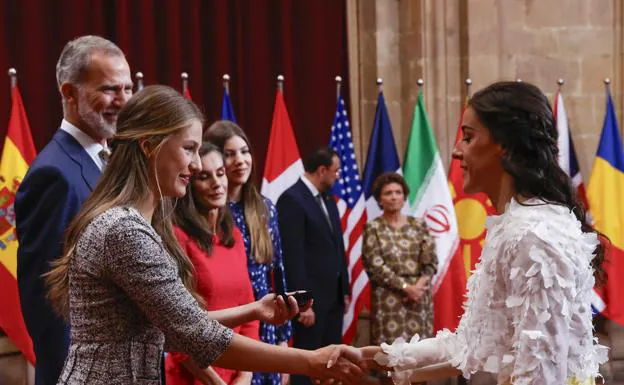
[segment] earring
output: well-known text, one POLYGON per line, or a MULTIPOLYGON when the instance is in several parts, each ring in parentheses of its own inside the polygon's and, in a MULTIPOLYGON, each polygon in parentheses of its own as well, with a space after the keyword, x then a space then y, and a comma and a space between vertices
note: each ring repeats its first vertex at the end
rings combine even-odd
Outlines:
POLYGON ((140 142, 139 141, 139 146, 144 155, 149 159, 151 157, 152 153, 152 151, 148 150, 147 145, 148 141, 149 140, 145 139, 140 142))

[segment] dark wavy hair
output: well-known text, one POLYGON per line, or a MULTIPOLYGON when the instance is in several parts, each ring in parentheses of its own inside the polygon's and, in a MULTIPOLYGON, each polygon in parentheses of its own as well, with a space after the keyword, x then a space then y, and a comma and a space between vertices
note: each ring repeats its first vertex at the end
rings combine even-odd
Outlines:
MULTIPOLYGON (((200 201, 196 196, 192 181, 187 188, 187 194, 179 200, 175 208, 173 220, 173 224, 182 229, 190 237, 195 240, 200 248, 210 255, 212 251, 213 235, 203 214, 208 210, 200 201)), ((234 222, 226 203, 225 207, 220 209, 217 221, 217 235, 221 243, 228 248, 233 247, 235 242, 233 235, 234 227, 234 222)), ((222 153, 219 147, 212 143, 204 141, 199 150, 200 159, 213 152, 217 152, 222 157, 222 153)))
POLYGON ((603 283, 606 278, 606 274, 602 267, 606 246, 609 242, 608 238, 596 230, 588 223, 586 209, 578 197, 569 177, 560 167, 558 161, 558 135, 551 107, 546 96, 534 85, 524 82, 497 82, 475 93, 468 103, 492 137, 494 142, 500 145, 505 150, 502 159, 502 168, 512 176, 515 188, 518 194, 529 197, 535 197, 545 202, 564 206, 570 209, 581 223, 583 232, 594 232, 599 236, 600 242, 595 251, 592 265, 598 282, 603 283))

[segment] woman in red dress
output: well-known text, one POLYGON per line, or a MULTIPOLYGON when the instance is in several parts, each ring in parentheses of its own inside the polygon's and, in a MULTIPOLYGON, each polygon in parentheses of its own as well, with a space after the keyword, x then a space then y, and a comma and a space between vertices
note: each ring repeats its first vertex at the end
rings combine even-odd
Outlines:
MULTIPOLYGON (((193 265, 197 292, 205 302, 203 306, 208 310, 220 310, 245 304, 255 301, 247 269, 247 260, 242 235, 236 227, 226 206, 227 192, 227 181, 222 154, 218 148, 209 142, 204 142, 199 151, 203 170, 194 176, 189 186, 189 193, 177 203, 174 216, 175 234, 182 248, 186 253, 193 265)), ((173 353, 166 357, 166 373, 168 385, 208 384, 213 385, 247 385, 251 383, 252 373, 219 368, 215 367, 199 368, 185 354, 173 353)), ((233 329, 236 333, 255 339, 259 339, 259 321, 251 320, 233 329)))

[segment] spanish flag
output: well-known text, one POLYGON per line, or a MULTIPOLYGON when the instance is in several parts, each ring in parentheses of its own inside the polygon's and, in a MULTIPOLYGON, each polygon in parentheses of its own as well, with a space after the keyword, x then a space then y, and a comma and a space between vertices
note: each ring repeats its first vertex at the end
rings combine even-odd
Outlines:
POLYGON ((21 96, 17 86, 12 86, 12 106, 7 135, 5 139, 0 165, 0 326, 17 347, 31 363, 35 365, 35 357, 30 337, 26 329, 21 312, 16 276, 18 243, 15 228, 15 216, 13 207, 16 192, 31 163, 35 160, 36 153, 21 96))
POLYGON ((624 299, 622 295, 624 291, 624 281, 622 277, 624 273, 624 153, 622 147, 622 140, 620 135, 611 95, 607 91, 607 102, 605 118, 600 140, 589 183, 587 193, 595 228, 609 237, 611 244, 606 253, 606 260, 603 266, 608 275, 607 282, 600 292, 604 305, 598 309, 604 316, 624 326, 624 299))

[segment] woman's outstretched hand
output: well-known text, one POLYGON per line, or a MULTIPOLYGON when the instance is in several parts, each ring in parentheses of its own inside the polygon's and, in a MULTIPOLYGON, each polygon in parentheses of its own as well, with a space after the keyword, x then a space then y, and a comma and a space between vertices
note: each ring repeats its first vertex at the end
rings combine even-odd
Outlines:
POLYGON ((365 373, 362 369, 359 364, 362 360, 362 355, 358 349, 350 346, 342 345, 331 345, 314 351, 310 364, 309 376, 315 379, 317 383, 329 384, 338 383, 345 385, 353 385, 362 384, 365 373))
POLYGON ((295 317, 300 311, 306 310, 312 306, 312 300, 308 302, 305 306, 300 309, 294 297, 290 296, 287 297, 288 303, 287 305, 282 296, 273 293, 269 293, 259 300, 255 302, 255 317, 253 318, 263 322, 276 325, 281 325, 295 317))
POLYGON ((342 349, 335 349, 330 357, 331 362, 337 361, 341 357, 346 359, 356 364, 364 371, 369 372, 374 370, 379 371, 387 371, 392 369, 381 365, 375 360, 376 356, 385 354, 380 346, 370 346, 359 348, 349 347, 349 346, 342 349))

